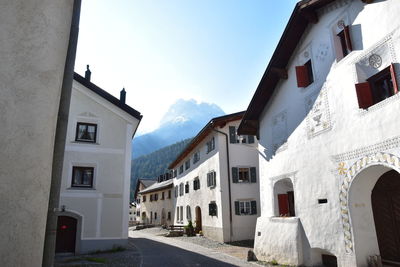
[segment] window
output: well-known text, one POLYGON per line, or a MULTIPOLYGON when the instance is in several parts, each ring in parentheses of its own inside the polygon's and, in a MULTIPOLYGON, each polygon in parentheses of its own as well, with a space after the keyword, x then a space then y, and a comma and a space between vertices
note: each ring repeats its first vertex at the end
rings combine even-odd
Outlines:
POLYGON ((180 206, 180 221, 183 222, 183 206, 180 206))
POLYGON ((296 71, 297 83, 298 87, 306 87, 313 83, 314 81, 312 66, 311 59, 304 64, 304 65, 295 67, 296 71))
POLYGON ((353 49, 352 48, 352 44, 350 36, 350 30, 349 26, 345 26, 343 30, 337 34, 337 36, 339 39, 341 48, 342 56, 342 57, 346 57, 353 49))
POLYGON ((191 210, 189 205, 187 205, 186 208, 186 218, 189 222, 190 221, 192 220, 191 215, 191 210))
POLYGON ((183 196, 184 194, 184 190, 183 183, 180 183, 179 188, 179 196, 183 196))
POLYGON ((157 220, 157 212, 155 212, 154 215, 154 219, 157 220))
POLYGON ((217 216, 217 204, 213 201, 209 203, 209 215, 212 216, 217 216))
POLYGON ((214 171, 207 173, 207 187, 215 188, 214 187, 216 186, 216 172, 214 171))
POLYGON ((385 99, 398 93, 398 87, 396 78, 396 74, 394 64, 392 64, 378 73, 368 78, 366 82, 355 84, 359 107, 363 109, 368 108, 373 105, 382 101, 385 99))
POLYGON ((179 197, 178 196, 178 186, 175 186, 175 198, 179 197))
POLYGON ((92 143, 96 143, 97 125, 97 124, 88 123, 78 122, 77 125, 76 132, 76 136, 75 141, 86 142, 92 143))
POLYGON ((237 134, 236 131, 236 127, 234 126, 229 126, 229 135, 230 143, 239 143, 239 139, 237 134))
POLYGON ((177 222, 178 222, 180 218, 179 214, 180 216, 179 212, 180 210, 178 205, 177 210, 177 222))
POLYGON ((197 163, 200 159, 200 153, 198 150, 193 156, 193 164, 197 163))
POLYGON ((232 179, 233 183, 256 183, 256 168, 254 167, 249 167, 251 168, 245 167, 233 167, 232 170, 232 179))
POLYGON ((215 149, 215 138, 213 137, 206 143, 207 151, 206 149, 207 153, 207 154, 213 150, 215 149))
POLYGON ((154 201, 153 200, 153 196, 154 195, 150 194, 150 202, 154 201))
POLYGON ((165 198, 165 192, 162 192, 161 199, 162 200, 166 199, 165 198))
POLYGON ((171 190, 168 190, 168 199, 171 199, 171 190))
POLYGON ((189 182, 186 182, 185 187, 185 193, 189 193, 189 182))
POLYGON ((235 214, 238 215, 253 215, 257 214, 257 208, 256 201, 235 201, 235 214))
POLYGON ((199 177, 196 177, 193 182, 193 190, 197 190, 200 189, 200 182, 199 177))
POLYGON ((71 187, 93 188, 93 184, 94 168, 92 167, 73 167, 72 180, 71 187))
POLYGON ((158 193, 154 194, 154 201, 157 201, 158 199, 158 193))
POLYGON ((179 174, 182 174, 184 170, 183 167, 183 166, 182 164, 179 168, 179 174))
POLYGON ((188 170, 190 167, 190 159, 186 161, 185 164, 185 170, 188 170))
POLYGON ((142 202, 146 202, 146 195, 143 195, 142 199, 143 198, 142 202))
POLYGON ((173 178, 177 177, 177 169, 174 169, 173 172, 173 178))
POLYGON ((167 215, 167 220, 171 220, 171 212, 168 212, 167 215))
POLYGON ((255 139, 253 135, 241 135, 240 137, 239 135, 239 140, 241 140, 241 143, 247 144, 245 143, 252 144, 255 142, 255 139))
POLYGON ((136 200, 137 204, 140 204, 140 198, 137 198, 136 200))

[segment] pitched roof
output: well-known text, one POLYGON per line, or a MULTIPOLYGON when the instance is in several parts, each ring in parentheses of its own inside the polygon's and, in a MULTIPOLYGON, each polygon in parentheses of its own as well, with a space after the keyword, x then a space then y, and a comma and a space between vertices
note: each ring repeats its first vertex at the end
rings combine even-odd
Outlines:
POLYGON ((171 179, 169 180, 158 183, 156 183, 141 191, 138 193, 140 194, 153 192, 168 188, 171 188, 173 185, 173 180, 171 179))
POLYGON ((280 79, 284 79, 287 78, 287 66, 301 38, 309 24, 318 22, 318 17, 316 11, 320 8, 336 0, 304 0, 297 3, 271 59, 251 101, 240 125, 238 129, 238 134, 247 134, 258 135, 258 120, 261 113, 271 98, 280 79))
POLYGON ((245 112, 241 111, 242 112, 239 112, 222 116, 211 119, 206 125, 191 141, 185 148, 169 166, 170 167, 167 168, 172 169, 190 153, 203 139, 207 137, 212 130, 213 129, 218 126, 220 127, 224 127, 228 122, 237 120, 241 120, 245 112))
POLYGON ((134 195, 134 199, 138 198, 137 197, 137 195, 139 191, 139 183, 142 183, 145 188, 146 188, 152 185, 157 182, 157 180, 151 179, 137 179, 136 184, 134 195))
POLYGON ((122 102, 117 98, 107 92, 83 77, 77 73, 74 73, 74 80, 75 80, 84 86, 113 104, 129 114, 140 121, 142 119, 142 115, 139 112, 128 105, 122 102))

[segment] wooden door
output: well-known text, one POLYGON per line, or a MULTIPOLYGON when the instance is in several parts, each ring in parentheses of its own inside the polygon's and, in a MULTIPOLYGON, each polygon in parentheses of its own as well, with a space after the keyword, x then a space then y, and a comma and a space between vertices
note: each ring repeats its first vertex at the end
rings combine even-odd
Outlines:
POLYGON ((196 217, 195 224, 196 222, 196 229, 195 229, 197 233, 202 230, 202 224, 201 211, 200 207, 197 206, 195 209, 196 217))
POLYGON ((381 176, 373 189, 371 198, 376 231, 381 256, 383 261, 387 260, 388 261, 400 262, 400 174, 395 171, 389 171, 381 176))
POLYGON ((75 253, 76 232, 77 228, 77 220, 74 218, 66 216, 60 216, 59 215, 57 224, 56 247, 56 253, 63 253, 70 252, 75 253))

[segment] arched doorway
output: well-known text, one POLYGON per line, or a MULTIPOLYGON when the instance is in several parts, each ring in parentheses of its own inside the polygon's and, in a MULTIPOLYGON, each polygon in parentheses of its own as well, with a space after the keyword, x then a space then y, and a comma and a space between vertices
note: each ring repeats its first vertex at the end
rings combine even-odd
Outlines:
POLYGON ((195 214, 196 216, 195 220, 196 226, 195 230, 196 232, 197 233, 202 230, 202 224, 201 209, 198 205, 195 209, 195 214))
POLYGON ((67 216, 60 216, 59 215, 57 224, 56 245, 56 253, 75 253, 76 240, 77 224, 77 219, 67 216))
POLYGON ((376 183, 372 192, 371 199, 376 232, 381 257, 383 261, 400 262, 400 174, 393 170, 391 170, 383 174, 376 183))
POLYGON ((290 178, 286 178, 276 182, 274 185, 274 215, 276 216, 291 217, 295 216, 295 207, 294 192, 292 180, 290 178))

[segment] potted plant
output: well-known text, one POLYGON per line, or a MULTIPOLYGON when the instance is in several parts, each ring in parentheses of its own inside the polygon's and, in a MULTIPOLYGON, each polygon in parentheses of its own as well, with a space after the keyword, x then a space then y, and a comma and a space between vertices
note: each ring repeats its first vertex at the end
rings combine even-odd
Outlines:
POLYGON ((186 235, 189 236, 194 236, 194 234, 195 234, 193 225, 191 221, 189 221, 188 225, 185 226, 184 229, 186 235))

